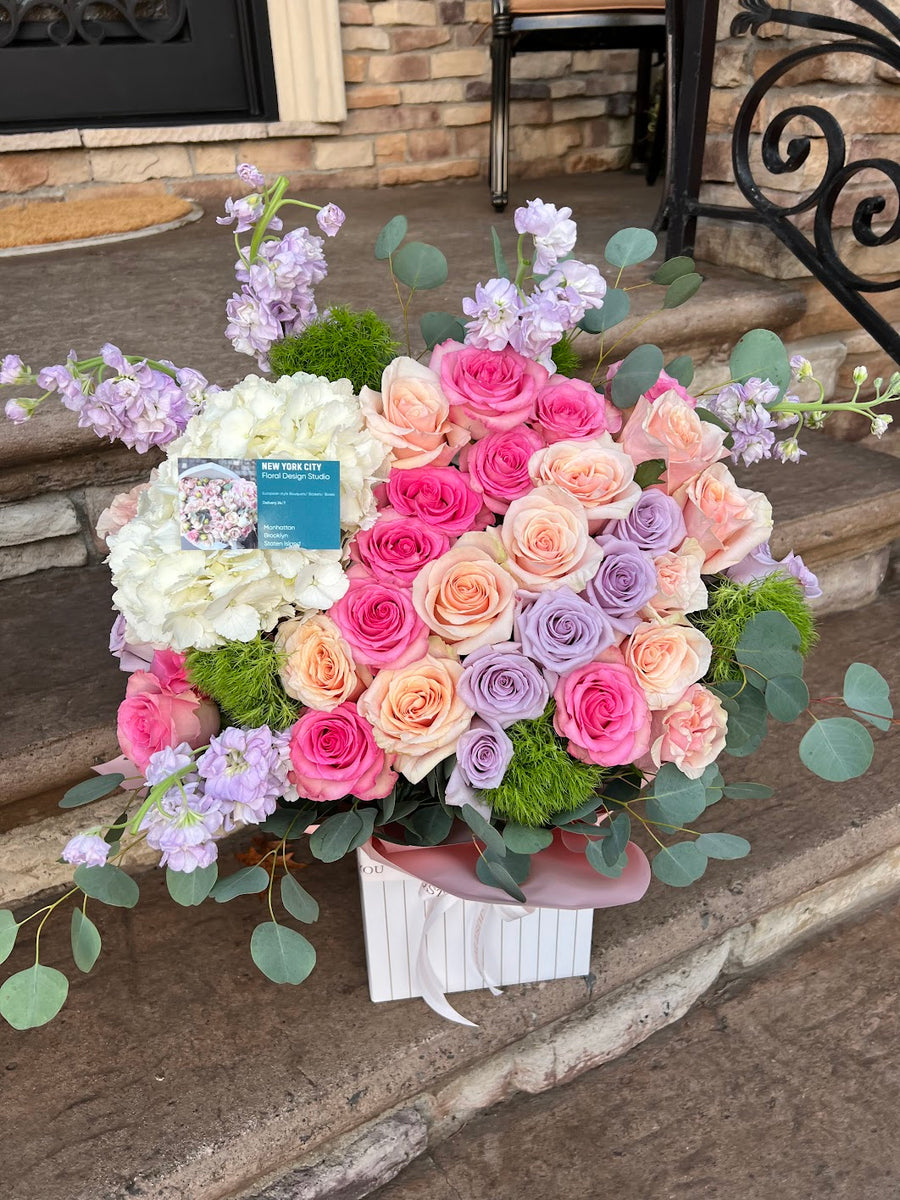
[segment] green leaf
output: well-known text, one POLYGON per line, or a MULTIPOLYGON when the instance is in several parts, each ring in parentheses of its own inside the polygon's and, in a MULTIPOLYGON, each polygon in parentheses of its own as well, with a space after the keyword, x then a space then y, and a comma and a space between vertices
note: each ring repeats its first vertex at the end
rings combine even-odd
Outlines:
POLYGON ((510 822, 505 825, 502 835, 503 839, 509 851, 515 854, 531 854, 536 853, 550 845, 553 839, 552 831, 546 829, 529 827, 510 822))
POLYGON ((479 856, 476 862, 476 875, 484 883, 489 886, 500 888, 519 903, 525 903, 525 896, 518 884, 502 862, 492 856, 479 856))
POLYGON ((893 713, 889 685, 882 675, 873 667, 864 663, 853 663, 846 670, 843 691, 844 702, 861 717, 878 729, 885 731, 890 730, 893 713))
POLYGON ((377 236, 374 251, 375 258, 381 260, 389 258, 399 247, 406 235, 408 226, 407 218, 402 215, 396 215, 387 222, 377 236))
POLYGON ((310 974, 315 964, 316 954, 314 947, 302 934, 288 927, 269 921, 256 926, 251 937, 250 949, 252 959, 261 972, 274 983, 295 985, 304 981, 310 974))
POLYGON ((724 780, 717 765, 713 763, 705 769, 701 777, 701 781, 706 789, 706 803, 708 807, 721 800, 724 794, 725 785, 724 780))
POLYGON ((422 242, 410 242, 401 247, 393 259, 393 269, 397 279, 412 289, 429 290, 441 286, 448 279, 448 267, 446 258, 438 248, 422 242))
POLYGON ((95 776, 83 781, 66 791, 59 803, 59 808, 70 809, 91 803, 115 791, 123 781, 125 777, 120 773, 114 773, 95 776))
POLYGON ((167 867, 166 872, 166 883, 170 896, 176 903, 184 907, 197 906, 207 898, 216 882, 218 874, 217 862, 213 862, 208 867, 198 868, 191 872, 179 872, 167 867))
POLYGON ((673 309, 680 306, 692 298, 699 289, 703 282, 703 276, 697 273, 693 273, 683 276, 676 280, 667 288, 663 304, 663 309, 673 309))
POLYGON ((706 809, 706 788, 701 779, 693 780, 684 775, 674 763, 664 763, 651 784, 652 794, 646 801, 645 811, 648 819, 661 824, 681 826, 697 818, 706 809))
POLYGON ((128 810, 126 809, 118 816, 104 835, 104 839, 111 847, 120 841, 128 818, 128 810))
POLYGON ((313 923, 319 918, 319 906, 317 902, 296 880, 290 873, 286 873, 281 879, 280 892, 282 903, 287 912, 300 921, 306 923, 313 923))
POLYGON ((627 408, 636 404, 639 398, 657 382, 663 367, 663 354, 659 348, 650 344, 642 344, 629 353, 623 361, 612 380, 611 391, 613 403, 620 408, 627 408))
POLYGON ((364 829, 363 821, 359 813, 351 810, 334 814, 323 821, 311 835, 309 841, 310 850, 315 857, 324 862, 337 861, 349 852, 355 840, 364 829))
POLYGON ((350 843, 349 850, 352 851, 364 845, 371 837, 374 830, 375 821, 378 814, 378 808, 373 804, 357 811, 361 821, 361 828, 350 843))
POLYGON ((10 956, 15 944, 19 927, 12 912, 8 910, 0 910, 0 964, 10 956))
POLYGON ((695 266, 694 259, 688 256, 677 256, 665 261, 650 278, 652 282, 660 285, 667 286, 679 279, 694 272, 695 266))
POLYGON ((762 691, 769 679, 786 676, 803 676, 803 659, 799 651, 801 636, 795 625, 780 611, 764 611, 753 616, 746 624, 735 651, 735 659, 745 670, 748 683, 762 691))
POLYGON ((833 782, 843 782, 863 775, 870 765, 874 754, 874 744, 868 730, 859 722, 851 718, 837 717, 817 721, 806 733, 800 743, 799 749, 800 759, 809 770, 823 779, 833 782))
POLYGON ((744 838, 734 835, 722 833, 701 834, 695 843, 696 847, 709 858, 724 860, 730 860, 742 858, 749 854, 751 847, 749 842, 744 838))
POLYGON ((741 681, 725 681, 712 690, 722 697, 728 712, 726 740, 726 751, 734 757, 743 757, 754 752, 767 734, 766 709, 765 702, 760 692, 741 681))
POLYGON ((610 835, 601 843, 601 850, 604 858, 608 865, 612 866, 619 861, 625 850, 631 835, 631 822, 627 813, 621 813, 609 821, 610 835))
POLYGON ((736 800, 765 800, 771 798, 774 794, 774 789, 766 785, 752 782, 739 782, 726 785, 724 789, 724 795, 728 798, 736 800))
POLYGON ((634 480, 642 489, 653 485, 657 483, 666 469, 665 459, 649 459, 639 464, 635 471, 634 480))
POLYGON ((502 859, 490 851, 485 851, 485 857, 499 863, 506 870, 517 884, 521 884, 527 879, 531 868, 531 855, 527 853, 517 853, 508 851, 502 859))
POLYGON ((791 381, 791 371, 788 354, 781 339, 774 333, 765 329, 755 329, 745 334, 736 345, 730 357, 730 367, 733 380, 743 383, 751 377, 766 379, 780 387, 779 400, 791 381))
POLYGON ((448 836, 455 817, 439 804, 421 806, 404 818, 403 824, 415 837, 418 843, 424 846, 432 846, 441 843, 448 836))
MULTIPOLYGON (((602 796, 594 795, 573 810, 559 813, 551 818, 551 823, 558 827, 566 827, 572 823, 589 817, 596 813, 602 801, 602 796)), ((630 798, 636 798, 637 791, 632 791, 630 798)))
POLYGON ((585 331, 594 334, 604 332, 625 320, 630 311, 631 304, 629 294, 621 289, 611 288, 606 291, 601 308, 589 309, 578 323, 579 327, 585 331))
POLYGON ((307 826, 314 821, 315 811, 311 805, 296 809, 280 808, 270 815, 259 827, 261 831, 272 835, 280 839, 296 840, 304 836, 307 826))
POLYGON ((257 865, 243 868, 229 876, 218 879, 211 892, 212 898, 219 903, 225 903, 241 895, 256 894, 265 890, 269 883, 269 873, 262 867, 257 865))
POLYGON ((665 372, 670 376, 676 379, 683 387, 688 388, 692 383, 694 376, 694 366, 692 357, 685 355, 676 358, 666 365, 665 372))
POLYGON ((35 965, 8 978, 0 989, 0 1013, 12 1027, 21 1030, 34 1028, 44 1025, 55 1017, 66 1000, 69 985, 65 976, 57 970, 39 964, 35 965))
POLYGON ((74 960, 77 967, 82 973, 89 973, 95 964, 101 949, 101 936, 96 926, 83 912, 81 908, 75 907, 72 912, 71 919, 71 946, 74 960))
POLYGON ((139 887, 133 878, 116 865, 109 863, 97 867, 79 866, 74 870, 73 881, 86 895, 110 906, 128 908, 134 907, 139 899, 139 887))
POLYGON ((427 312, 420 318, 420 328, 423 339, 429 349, 449 339, 460 342, 464 340, 466 332, 463 322, 452 314, 444 312, 427 312))
POLYGON ((396 786, 386 797, 381 798, 378 802, 379 809, 378 824, 386 824, 391 821, 395 809, 397 794, 396 786))
POLYGON ((622 874, 627 863, 627 857, 623 852, 617 857, 610 861, 604 851, 609 839, 597 840, 586 838, 584 851, 586 859, 593 869, 606 877, 617 878, 622 874))
POLYGON ((656 251, 658 244, 657 236, 651 230, 635 227, 628 227, 617 232, 607 242, 604 252, 605 259, 612 266, 622 268, 638 264, 650 258, 656 251))
POLYGON ((784 723, 792 723, 808 706, 810 697, 808 689, 802 678, 794 675, 772 677, 765 686, 765 702, 769 713, 774 719, 784 723))
POLYGON ((488 821, 476 810, 470 804, 464 804, 459 812, 462 818, 480 841, 498 857, 504 857, 506 853, 506 845, 500 831, 488 821))
POLYGON ((510 279, 511 277, 509 269, 496 228, 491 226, 491 237, 493 254, 495 266, 498 277, 505 279, 510 279))
POLYGON ((703 875, 708 863, 707 855, 693 842, 680 842, 661 849, 655 856, 652 862, 652 873, 662 882, 675 887, 689 886, 703 875))
POLYGON ((701 406, 697 406, 694 411, 696 416, 705 422, 713 425, 727 432, 731 432, 729 427, 723 419, 709 410, 701 406))

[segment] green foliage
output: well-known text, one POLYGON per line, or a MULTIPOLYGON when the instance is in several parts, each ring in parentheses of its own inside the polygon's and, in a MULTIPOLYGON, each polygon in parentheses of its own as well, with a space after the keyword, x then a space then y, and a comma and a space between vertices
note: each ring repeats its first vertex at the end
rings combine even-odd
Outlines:
POLYGON ((166 881, 169 894, 175 902, 184 907, 198 906, 207 898, 216 882, 218 874, 218 864, 214 862, 208 866, 196 869, 190 872, 181 872, 166 868, 166 881))
POLYGON ((426 243, 413 241, 405 244, 397 251, 392 260, 393 273, 401 283, 414 290, 430 290, 441 286, 448 279, 448 266, 446 258, 438 248, 426 243))
POLYGON ((101 937, 95 925, 84 913, 80 908, 76 907, 72 910, 70 932, 73 957, 77 968, 84 973, 90 972, 99 956, 101 948, 101 937))
POLYGON ((791 380, 791 370, 787 352, 781 339, 771 331, 763 329, 754 329, 743 335, 733 350, 730 360, 732 379, 742 383, 753 377, 768 379, 779 387, 779 400, 784 393, 791 380))
POLYGON ((375 259, 382 260, 388 259, 398 248, 406 236, 408 225, 407 218, 401 213, 391 218, 380 231, 376 239, 374 250, 375 259))
POLYGON ((272 346, 269 354, 273 374, 280 376, 303 372, 335 380, 349 378, 357 394, 364 385, 380 391, 382 372, 396 354, 399 345, 393 339, 389 326, 371 310, 360 313, 343 306, 331 309, 327 316, 314 322, 299 334, 288 337, 272 346))
POLYGON ((21 1030, 35 1028, 45 1024, 55 1017, 64 1003, 68 992, 68 979, 56 969, 36 963, 31 967, 8 978, 0 989, 0 1013, 12 1027, 21 1030))
POLYGON ((604 252, 604 257, 609 264, 620 269, 640 263, 650 258, 657 250, 658 240, 656 234, 649 230, 635 227, 628 227, 617 232, 607 242, 604 252))
POLYGON ((269 873, 262 867, 258 865, 243 868, 229 876, 218 878, 210 893, 217 903, 226 903, 240 895, 258 894, 267 888, 269 883, 269 873))
POLYGON ((710 589, 710 600, 708 608, 689 617, 693 624, 707 636, 713 647, 712 660, 708 678, 714 683, 742 679, 741 669, 736 660, 737 649, 748 623, 759 614, 767 612, 782 613, 795 627, 799 636, 799 652, 805 657, 816 641, 814 617, 805 600, 801 585, 792 577, 779 571, 762 579, 744 585, 720 578, 710 589))
POLYGON ((622 362, 612 381, 611 388, 611 398, 617 408, 628 408, 636 404, 641 396, 657 383, 664 366, 664 356, 659 348, 651 344, 642 344, 630 352, 622 362))
POLYGON ((317 902, 296 880, 291 874, 285 874, 281 880, 280 891, 282 903, 287 911, 298 920, 305 923, 311 923, 317 921, 319 914, 319 906, 317 902))
POLYGON ((439 311, 431 311, 423 314, 420 320, 420 329, 426 345, 429 349, 448 339, 461 342, 464 340, 466 331, 462 321, 452 314, 439 311))
POLYGON ((336 861, 349 852, 364 844, 372 834, 377 810, 374 806, 368 806, 360 810, 346 810, 327 817, 310 836, 309 843, 312 854, 321 861, 328 862, 336 861))
POLYGON ((889 697, 890 690, 886 680, 876 669, 865 663, 853 663, 847 669, 844 681, 843 698, 848 707, 875 727, 883 731, 890 730, 893 716, 893 708, 889 697))
POLYGON ((589 333, 598 333, 603 332, 621 323, 629 314, 631 304, 629 294, 625 290, 616 288, 608 288, 600 308, 589 309, 578 324, 580 328, 589 333))
POLYGON ((708 855, 698 846, 699 838, 697 842, 678 842, 659 850, 652 862, 652 873, 662 882, 675 887, 687 886, 699 879, 705 872, 708 862, 708 855))
POLYGON ((552 702, 541 717, 533 721, 519 721, 506 730, 513 744, 513 757, 500 785, 483 793, 484 798, 496 815, 523 826, 533 827, 546 825, 555 814, 573 811, 586 802, 599 788, 603 772, 601 768, 572 758, 553 729, 553 707, 552 702))
POLYGON ((313 969, 316 959, 316 952, 311 943, 299 932, 269 920, 255 928, 251 938, 251 956, 255 964, 264 975, 275 983, 296 985, 304 981, 313 969))
POLYGON ((874 744, 868 730, 858 721, 844 716, 816 721, 806 733, 800 743, 799 752, 801 760, 810 771, 829 782, 843 782, 863 775, 871 764, 874 752, 874 744))
POLYGON ((75 868, 72 881, 88 896, 113 907, 132 908, 137 904, 139 897, 139 888, 135 880, 119 867, 111 863, 107 863, 101 866, 90 867, 82 865, 75 868))
POLYGON ((0 910, 0 963, 4 962, 12 952, 15 944, 19 927, 12 912, 8 910, 0 910))
POLYGON ((575 376, 580 366, 580 357, 574 347, 569 335, 565 334, 552 348, 551 353, 556 373, 571 378, 575 376))
POLYGON ((664 763, 650 786, 650 795, 646 801, 646 815, 650 821, 664 825, 683 826, 700 816, 706 807, 706 787, 702 779, 691 780, 672 763, 664 763))
POLYGON ((272 641, 258 636, 250 642, 231 641, 211 650, 193 650, 188 653, 186 666, 191 681, 199 690, 213 699, 219 706, 227 723, 247 727, 258 727, 266 723, 274 730, 282 731, 296 721, 300 705, 286 694, 279 676, 283 658, 272 641))
POLYGON ((66 809, 77 807, 93 802, 115 791, 124 779, 124 775, 120 773, 110 773, 92 777, 75 785, 67 791, 59 802, 59 807, 66 809))

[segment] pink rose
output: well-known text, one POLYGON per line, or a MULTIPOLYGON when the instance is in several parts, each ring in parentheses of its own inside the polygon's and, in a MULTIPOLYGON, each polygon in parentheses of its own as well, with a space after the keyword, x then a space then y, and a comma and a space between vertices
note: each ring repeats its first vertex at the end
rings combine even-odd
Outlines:
MULTIPOLYGON (((679 395, 692 409, 697 406, 698 401, 690 392, 673 377, 663 370, 656 383, 640 397, 651 403, 667 392, 672 391, 679 395)), ((621 365, 622 359, 609 367, 606 377, 607 384, 611 382, 621 365)))
POLYGON ((715 574, 735 565, 770 537, 773 526, 771 503, 764 494, 739 487, 728 468, 723 463, 716 463, 686 482, 673 496, 682 507, 688 536, 696 539, 704 550, 705 558, 703 569, 705 574, 715 574))
POLYGON ((641 613, 648 620, 662 620, 671 616, 678 616, 705 609, 708 605, 708 591, 701 577, 705 558, 705 551, 694 538, 686 538, 676 550, 669 551, 655 557, 654 562, 657 572, 658 591, 641 613))
POLYGON ((501 540, 508 556, 506 568, 526 590, 535 591, 566 586, 577 592, 581 591, 596 572, 604 552, 589 536, 588 524, 582 504, 557 486, 542 486, 534 489, 527 495, 512 502, 501 526, 501 540))
POLYGON ((112 501, 110 505, 101 512, 97 520, 96 529, 97 536, 105 541, 118 532, 136 515, 140 494, 150 487, 157 474, 155 467, 149 479, 135 486, 127 492, 118 494, 112 501))
POLYGON ((605 432, 616 433, 622 428, 622 412, 588 383, 576 378, 570 379, 561 375, 553 375, 538 394, 536 404, 536 427, 547 444, 564 440, 581 440, 593 438, 605 432))
POLYGON ((349 646, 356 663, 374 668, 401 667, 420 659, 427 649, 429 633, 427 627, 416 612, 409 591, 361 578, 351 578, 347 593, 328 610, 328 615, 338 628, 349 646))
POLYGON ((126 689, 126 697, 119 706, 117 717, 117 736, 122 753, 141 770, 145 769, 153 753, 186 741, 193 749, 205 745, 220 726, 219 710, 212 701, 202 700, 195 691, 172 692, 165 689, 156 675, 148 671, 136 671, 130 676, 126 689))
POLYGON ((591 662, 559 678, 554 694, 556 705, 554 726, 558 735, 569 739, 567 752, 580 760, 605 766, 628 765, 646 753, 650 743, 650 717, 646 699, 632 672, 625 665, 615 662, 591 662))
POLYGON ((451 404, 450 417, 470 430, 475 437, 484 436, 486 432, 508 430, 533 419, 537 392, 547 381, 549 374, 545 368, 508 347, 499 351, 486 350, 448 340, 433 349, 430 367, 439 373, 442 387, 451 404))
POLYGON ((177 694, 190 690, 192 685, 186 671, 186 656, 179 652, 168 650, 156 650, 154 654, 148 670, 158 679, 163 690, 177 694))
POLYGON ((639 400, 618 439, 622 448, 637 464, 653 459, 663 459, 666 465, 666 490, 670 495, 685 482, 728 454, 723 444, 726 435, 725 431, 701 419, 679 395, 670 390, 651 403, 645 396, 639 400))
POLYGON ((512 632, 517 585, 514 577, 498 563, 504 555, 502 546, 495 532, 465 534, 449 552, 422 570, 413 585, 412 598, 416 611, 429 628, 463 656, 487 644, 506 641, 512 632))
POLYGON ((391 507, 402 516, 418 517, 427 524, 450 536, 457 536, 478 526, 483 528, 488 520, 482 518, 482 497, 468 485, 464 476, 454 468, 431 466, 400 471, 392 470, 386 485, 386 498, 391 507))
POLYGON ((557 442, 536 453, 530 460, 529 470, 535 484, 554 484, 572 496, 583 508, 591 533, 598 533, 603 522, 626 518, 641 496, 641 488, 634 480, 635 462, 613 442, 608 433, 590 440, 557 442))
POLYGON ((651 711, 669 708, 690 686, 702 678, 708 669, 711 661, 711 644, 704 634, 687 623, 668 623, 642 622, 621 645, 625 663, 631 670, 645 693, 651 711))
POLYGON ((470 486, 481 494, 486 507, 498 515, 505 514, 511 501, 525 495, 532 487, 529 471, 529 460, 543 445, 540 436, 527 426, 523 425, 509 431, 493 433, 463 448, 460 457, 460 469, 466 474, 470 486))
POLYGON ((468 431, 449 420, 449 403, 441 388, 439 378, 433 370, 408 357, 397 357, 384 369, 380 393, 364 386, 360 393, 360 402, 369 431, 393 451, 393 465, 398 469, 407 469, 432 464, 444 466, 449 464, 457 450, 470 439, 468 431))
POLYGON ((344 702, 330 712, 306 710, 290 730, 290 756, 292 768, 288 776, 301 797, 317 801, 333 801, 350 794, 365 802, 388 796, 396 781, 396 777, 382 749, 376 744, 371 727, 351 702, 344 702))
POLYGON ((675 704, 663 711, 653 713, 650 753, 653 764, 657 768, 665 762, 673 762, 689 779, 699 779, 706 767, 715 761, 724 749, 727 729, 727 714, 718 697, 698 683, 690 686, 675 704))
POLYGON ((377 520, 369 529, 359 531, 351 543, 351 557, 369 570, 374 578, 382 583, 398 587, 410 588, 422 567, 449 551, 451 539, 446 533, 419 518, 400 514, 389 508, 380 511, 377 520))

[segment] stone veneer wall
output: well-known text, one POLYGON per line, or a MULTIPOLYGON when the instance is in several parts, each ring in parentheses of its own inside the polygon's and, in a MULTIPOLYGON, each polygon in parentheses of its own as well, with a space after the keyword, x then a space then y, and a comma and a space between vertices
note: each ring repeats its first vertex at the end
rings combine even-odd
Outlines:
MULTIPOLYGON (((122 185, 148 190, 165 188, 212 204, 233 189, 234 165, 249 159, 266 171, 289 173, 295 186, 379 186, 485 175, 487 170, 490 76, 490 5, 488 0, 342 0, 340 7, 348 116, 341 124, 257 123, 166 128, 92 129, 0 136, 0 204, 14 202, 22 196, 84 195, 122 185)), ((637 55, 631 51, 530 54, 513 59, 512 177, 613 169, 628 164, 637 55)))
MULTIPOLYGON (((782 86, 767 94, 754 129, 757 147, 769 121, 789 106, 808 104, 821 106, 838 116, 846 138, 848 163, 873 156, 900 161, 900 75, 865 55, 841 53, 810 60, 784 77, 782 86)), ((765 229, 741 223, 700 221, 697 256, 708 261, 736 266, 774 278, 796 280, 807 293, 807 312, 783 334, 792 340, 835 332, 846 343, 848 352, 838 390, 850 390, 850 372, 856 364, 866 365, 872 378, 898 369, 871 337, 861 331, 843 307, 805 269, 786 247, 765 229)), ((731 157, 732 128, 749 82, 799 48, 829 38, 788 25, 764 26, 760 36, 730 37, 731 18, 739 11, 737 0, 722 0, 704 166, 703 198, 714 203, 746 205, 734 181, 731 157)), ((897 195, 882 174, 870 170, 857 175, 843 191, 835 209, 835 245, 847 266, 875 278, 900 276, 900 245, 868 249, 857 244, 850 227, 858 201, 880 191, 889 205, 880 220, 888 225, 897 213, 897 195)), ((820 129, 806 121, 794 121, 782 143, 804 132, 813 136, 811 153, 800 171, 780 176, 768 175, 760 165, 755 175, 774 199, 788 204, 811 192, 821 178, 827 150, 820 129)), ((849 0, 801 0, 795 7, 880 28, 849 0)), ((893 323, 900 321, 900 291, 869 295, 871 302, 893 323)), ((869 426, 853 417, 840 428, 842 436, 864 436, 869 426)), ((812 211, 797 217, 798 226, 809 234, 814 217, 812 211)), ((888 0, 894 11, 900 11, 900 0, 888 0)), ((828 429, 837 433, 839 423, 831 422, 828 429)))

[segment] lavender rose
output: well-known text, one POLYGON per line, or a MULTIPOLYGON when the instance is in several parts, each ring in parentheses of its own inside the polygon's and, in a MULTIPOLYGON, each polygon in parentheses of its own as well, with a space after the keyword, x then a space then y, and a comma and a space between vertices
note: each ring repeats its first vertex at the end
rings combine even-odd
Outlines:
POLYGON ((519 643, 507 642, 502 644, 484 646, 471 653, 465 660, 465 668, 458 684, 458 694, 463 703, 487 721, 493 721, 503 728, 523 719, 535 719, 543 713, 549 698, 549 688, 536 664, 523 655, 519 643))
POLYGON ((616 641, 616 634, 605 612, 580 597, 569 587, 561 588, 540 593, 518 592, 515 620, 515 635, 525 653, 545 670, 555 674, 567 672, 596 658, 598 654, 616 641))
POLYGON ((489 789, 499 786, 513 755, 513 743, 497 723, 484 721, 476 717, 467 731, 460 735, 457 743, 456 754, 458 767, 464 779, 472 788, 489 789))
POLYGON ((609 535, 601 535, 594 539, 605 555, 595 576, 589 581, 585 590, 585 598, 604 612, 619 633, 629 634, 640 623, 639 610, 655 595, 657 588, 657 574, 652 558, 632 543, 609 535))
POLYGON ((679 546, 686 536, 686 529, 681 507, 662 490, 652 487, 644 490, 634 507, 626 517, 609 523, 604 530, 604 534, 629 542, 652 555, 658 555, 679 546))

